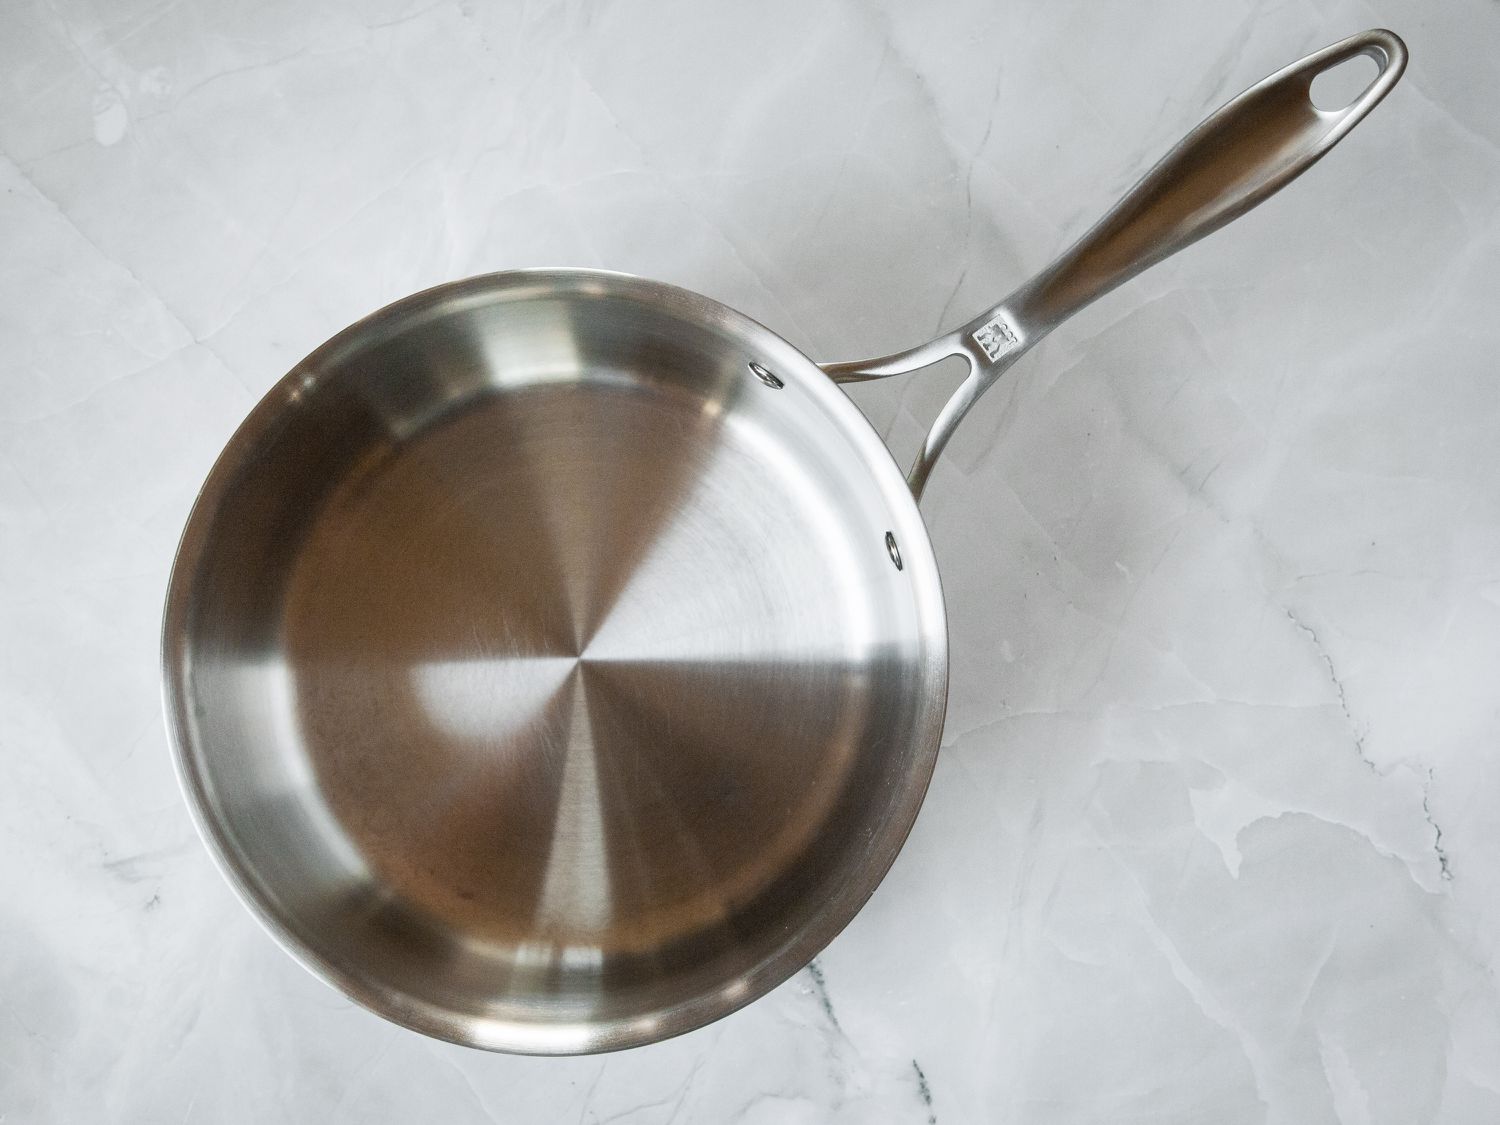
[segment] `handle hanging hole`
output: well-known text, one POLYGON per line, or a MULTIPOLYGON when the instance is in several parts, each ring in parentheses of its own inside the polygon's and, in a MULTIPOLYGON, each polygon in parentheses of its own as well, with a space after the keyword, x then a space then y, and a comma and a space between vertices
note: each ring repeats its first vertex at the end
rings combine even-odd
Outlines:
POLYGON ((887 531, 885 535, 885 545, 889 556, 892 562, 898 571, 903 570, 903 561, 895 538, 893 532, 887 531))
POLYGON ((765 367, 754 361, 749 361, 748 367, 757 378, 766 386, 778 390, 784 387, 784 381, 765 367))
POLYGON ((1310 97, 1316 109, 1325 112, 1338 112, 1347 108, 1364 94, 1379 76, 1380 69, 1375 60, 1365 55, 1357 55, 1319 73, 1311 82, 1310 97))

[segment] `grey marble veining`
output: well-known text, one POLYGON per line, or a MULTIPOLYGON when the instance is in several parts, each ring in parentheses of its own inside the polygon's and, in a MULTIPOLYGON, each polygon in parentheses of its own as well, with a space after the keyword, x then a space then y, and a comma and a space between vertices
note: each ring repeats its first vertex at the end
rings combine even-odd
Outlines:
MULTIPOLYGON (((935 3, 404 3, 332 4, 43 0, 0 13, 0 1066, 0 1114, 6 1121, 633 1122, 1495 1122, 1500 1117, 1500 377, 1500 114, 1499 9, 1491 3, 935 3), (1373 24, 1405 36, 1413 64, 1396 92, 1317 169, 1255 213, 1098 303, 1046 342, 976 409, 936 472, 925 501, 950 603, 953 679, 944 754, 905 853, 868 907, 806 973, 730 1019, 665 1044, 608 1057, 545 1060, 488 1055, 427 1040, 369 1016, 295 966, 238 906, 195 837, 173 779, 157 698, 157 621, 172 549, 198 482, 246 409, 292 363, 343 325, 405 292, 472 272, 532 265, 592 265, 656 276, 737 305, 822 359, 852 359, 910 345, 971 316, 1042 264, 1211 107, 1304 52, 1373 24)), ((852 392, 904 458, 954 378, 946 372, 852 392)))

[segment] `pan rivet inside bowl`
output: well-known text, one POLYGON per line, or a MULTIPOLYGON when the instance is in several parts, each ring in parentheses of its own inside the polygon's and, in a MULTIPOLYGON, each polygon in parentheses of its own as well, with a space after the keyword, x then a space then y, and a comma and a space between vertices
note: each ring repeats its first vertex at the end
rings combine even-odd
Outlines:
POLYGON ((895 538, 893 532, 887 531, 885 538, 885 544, 889 555, 897 570, 903 570, 903 565, 902 558, 895 538))
POLYGON ((784 382, 779 377, 763 366, 751 360, 748 364, 750 369, 762 383, 773 389, 780 389, 784 388, 784 382))

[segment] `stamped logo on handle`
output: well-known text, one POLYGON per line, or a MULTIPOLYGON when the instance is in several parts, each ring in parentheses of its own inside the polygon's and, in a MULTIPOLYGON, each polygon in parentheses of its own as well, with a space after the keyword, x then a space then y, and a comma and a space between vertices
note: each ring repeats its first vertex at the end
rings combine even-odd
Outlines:
POLYGON ((1019 340, 1014 330, 1000 316, 996 316, 985 324, 974 333, 972 339, 978 344, 990 361, 995 361, 1019 345, 1019 340))

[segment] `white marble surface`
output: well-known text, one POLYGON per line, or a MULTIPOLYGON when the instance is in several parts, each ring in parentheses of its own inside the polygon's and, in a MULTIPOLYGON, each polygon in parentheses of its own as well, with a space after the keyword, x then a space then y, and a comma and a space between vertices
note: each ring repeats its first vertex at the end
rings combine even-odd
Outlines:
MULTIPOLYGON (((1492 2, 903 3, 575 3, 16 0, 0 14, 0 1118, 7 1122, 1063 1122, 1494 1123, 1500 1117, 1500 348, 1500 9, 1492 2), (952 612, 953 686, 944 751, 916 832, 874 901, 809 972, 730 1019, 669 1043, 610 1057, 556 1060, 492 1056, 427 1040, 366 1014, 295 966, 238 906, 194 835, 174 782, 157 701, 156 629, 171 552, 196 486, 242 414, 289 365, 340 326, 407 291, 471 272, 548 263, 605 266, 693 286, 747 310, 820 358, 852 358, 910 344, 970 316, 1039 266, 1212 105, 1308 50, 1375 23, 1403 33, 1414 60, 1397 92, 1321 166, 1261 210, 1103 301, 1056 334, 977 410, 935 477, 926 505, 952 612)), ((951 378, 857 388, 857 399, 905 456, 951 382, 951 378)))

